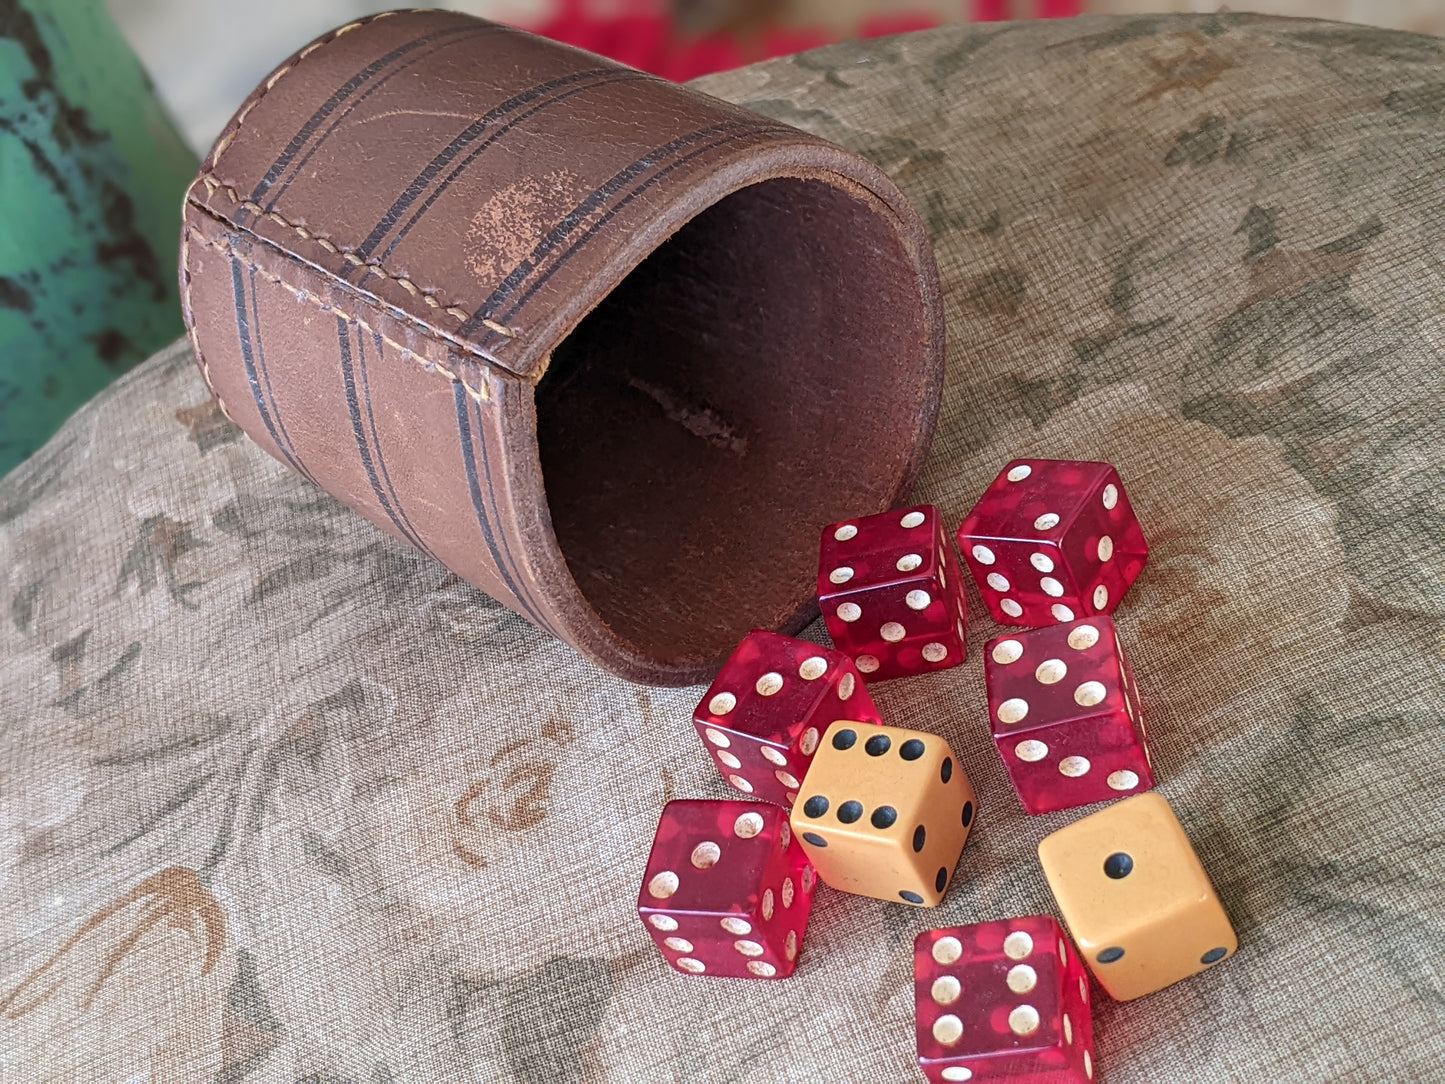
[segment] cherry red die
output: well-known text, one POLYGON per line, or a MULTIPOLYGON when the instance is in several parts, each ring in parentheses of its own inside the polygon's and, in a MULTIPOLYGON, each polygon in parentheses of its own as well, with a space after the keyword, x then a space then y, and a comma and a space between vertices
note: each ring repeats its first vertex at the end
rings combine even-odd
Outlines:
POLYGON ((1116 469, 1106 463, 1032 459, 1011 461, 980 498, 959 528, 957 540, 993 619, 1004 624, 1038 627, 1099 613, 1111 613, 1146 564, 1148 548, 1116 469))
POLYGON ((915 999, 918 1061, 925 1076, 932 1082, 983 1081, 1026 1081, 1036 1084, 1086 1084, 1094 1078, 1093 1030, 1088 984, 1083 965, 1057 922, 1050 916, 1035 916, 925 931, 915 939, 915 999))
POLYGON ((993 737, 1027 813, 1044 813, 1138 793, 1155 785, 1137 687, 1112 619, 1102 616, 1018 633, 990 641, 985 648, 984 668, 993 737))
POLYGON ((832 524, 822 532, 818 594, 823 616, 835 644, 852 658, 868 680, 883 680, 957 666, 965 658, 965 611, 958 563, 934 505, 924 505, 832 524))
POLYGON ((786 811, 775 806, 748 801, 676 800, 665 805, 639 891, 638 910, 647 929, 670 965, 683 973, 752 978, 784 978, 793 973, 804 937, 817 878, 801 847, 793 841, 786 811))
POLYGON ((881 725, 881 718, 852 661, 842 652, 768 631, 754 630, 741 642, 694 710, 694 724, 725 778, 736 790, 790 808, 815 752, 821 733, 836 719, 881 725))

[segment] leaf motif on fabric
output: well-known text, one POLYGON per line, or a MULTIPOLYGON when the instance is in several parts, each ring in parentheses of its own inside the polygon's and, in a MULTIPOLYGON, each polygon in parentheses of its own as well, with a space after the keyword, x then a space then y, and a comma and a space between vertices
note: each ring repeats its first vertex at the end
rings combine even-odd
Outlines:
POLYGON ((133 579, 142 596, 164 581, 168 595, 187 609, 199 608, 190 599, 190 595, 206 585, 204 579, 182 581, 177 568, 184 556, 202 548, 207 544, 195 536, 188 524, 161 514, 145 519, 120 567, 115 593, 118 597, 133 579))
POLYGON ((46 962, 23 979, 9 995, 0 1000, 0 1019, 19 1020, 59 995, 66 986, 80 983, 79 1010, 87 1011, 103 987, 155 929, 162 927, 187 933, 201 950, 200 973, 207 974, 216 966, 227 939, 227 926, 225 912, 213 894, 204 887, 195 871, 185 867, 171 867, 147 878, 125 895, 92 915, 46 962), (81 974, 63 974, 62 963, 93 939, 99 951, 89 955, 81 974))
POLYGON ((204 456, 214 449, 240 440, 244 433, 224 415, 215 399, 209 399, 194 407, 177 409, 174 414, 176 421, 186 428, 189 440, 197 447, 200 455, 204 456))

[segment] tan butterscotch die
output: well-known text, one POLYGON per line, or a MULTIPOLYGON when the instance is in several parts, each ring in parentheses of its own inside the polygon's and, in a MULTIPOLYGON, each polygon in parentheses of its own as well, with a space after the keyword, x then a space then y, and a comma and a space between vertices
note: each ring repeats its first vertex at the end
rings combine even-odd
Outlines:
POLYGON ((1194 849, 1168 802, 1155 792, 1123 800, 1045 837, 1037 847, 1042 867, 1072 937, 1097 980, 1114 999, 1124 1001, 1144 996, 1195 974, 1232 955, 1239 946, 1233 928, 1194 849))
POLYGON ((977 802, 973 789, 947 742, 935 734, 837 720, 828 728, 809 769, 791 815, 792 828, 822 881, 841 891, 922 906, 936 906, 943 898, 975 817, 977 802))

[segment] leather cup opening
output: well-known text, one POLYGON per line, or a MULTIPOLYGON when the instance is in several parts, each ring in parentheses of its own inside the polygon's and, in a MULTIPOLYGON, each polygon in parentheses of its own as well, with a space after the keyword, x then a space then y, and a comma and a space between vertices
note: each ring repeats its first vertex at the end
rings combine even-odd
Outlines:
POLYGON ((562 342, 535 393, 540 456, 555 533, 577 586, 614 634, 664 665, 693 666, 721 660, 751 627, 799 628, 813 613, 819 534, 826 523, 880 509, 897 500, 925 422, 929 358, 928 319, 904 242, 881 206, 822 180, 772 179, 738 190, 694 218, 643 262, 562 342))

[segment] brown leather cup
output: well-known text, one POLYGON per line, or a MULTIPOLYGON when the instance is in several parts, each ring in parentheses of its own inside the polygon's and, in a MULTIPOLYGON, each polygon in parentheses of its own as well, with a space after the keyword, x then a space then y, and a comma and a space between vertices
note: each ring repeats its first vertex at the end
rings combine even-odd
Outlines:
POLYGON ((797 629, 812 616, 817 537, 823 523, 892 506, 916 477, 933 427, 941 391, 943 331, 938 273, 922 223, 892 182, 870 163, 815 137, 699 93, 520 31, 442 11, 381 15, 340 28, 297 53, 259 86, 222 133, 186 197, 181 276, 185 314, 198 362, 223 410, 264 449, 385 529, 618 674, 644 683, 679 684, 703 680, 751 627, 797 629))

